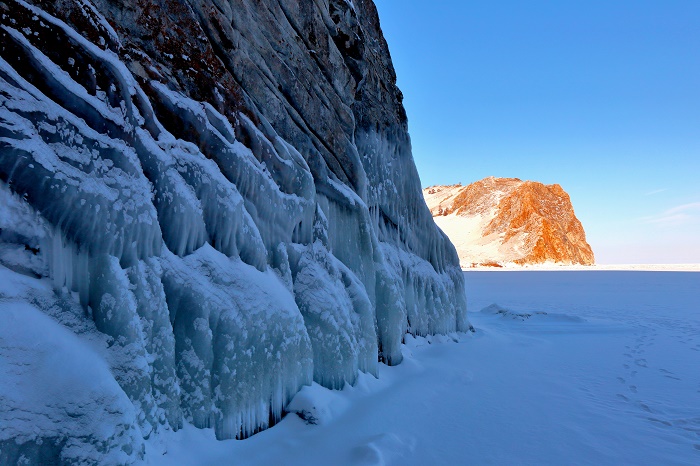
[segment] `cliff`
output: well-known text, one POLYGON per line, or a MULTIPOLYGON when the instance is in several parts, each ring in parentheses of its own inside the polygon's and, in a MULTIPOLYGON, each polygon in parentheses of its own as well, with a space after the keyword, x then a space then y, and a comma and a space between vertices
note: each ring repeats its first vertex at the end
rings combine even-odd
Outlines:
POLYGON ((0 386, 0 464, 13 464, 23 458, 36 463, 129 464, 144 457, 144 440, 187 423, 215 430, 217 438, 244 438, 277 422, 294 393, 313 380, 332 389, 354 382, 359 371, 376 374, 378 361, 400 364, 402 337, 468 330, 463 281, 454 247, 434 223, 420 193, 401 96, 374 4, 367 0, 30 0, 0 0, 0 297, 0 351, 3 376, 0 386))
POLYGON ((594 263, 594 255, 590 246, 587 242, 582 224, 575 215, 569 195, 557 184, 549 185, 531 181, 522 181, 516 178, 499 178, 489 177, 469 185, 433 186, 423 190, 426 201, 437 223, 456 245, 462 266, 489 265, 495 266, 511 263, 522 265, 550 262, 565 264, 575 264, 590 265, 594 263))

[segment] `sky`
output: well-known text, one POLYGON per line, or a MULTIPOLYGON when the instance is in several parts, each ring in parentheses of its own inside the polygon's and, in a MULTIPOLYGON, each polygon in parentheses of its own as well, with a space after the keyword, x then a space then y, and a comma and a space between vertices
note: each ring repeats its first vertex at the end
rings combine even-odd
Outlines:
POLYGON ((433 2, 413 0, 375 0, 406 107, 414 157, 423 187, 437 184, 470 183, 488 176, 512 177, 560 185, 568 192, 599 264, 663 263, 700 263, 700 14, 700 0, 568 0, 488 1, 444 0, 433 2))

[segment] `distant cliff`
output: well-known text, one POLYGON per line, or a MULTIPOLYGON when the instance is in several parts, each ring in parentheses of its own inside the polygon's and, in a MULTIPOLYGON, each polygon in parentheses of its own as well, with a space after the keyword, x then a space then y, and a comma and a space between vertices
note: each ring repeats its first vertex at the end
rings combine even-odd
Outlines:
POLYGON ((432 186, 423 190, 426 202, 436 222, 455 244, 463 267, 482 265, 498 266, 508 263, 523 264, 538 264, 546 262, 589 265, 594 264, 594 254, 586 239, 582 224, 576 217, 568 194, 558 184, 548 185, 531 181, 522 181, 516 178, 499 178, 489 177, 468 185, 432 186))

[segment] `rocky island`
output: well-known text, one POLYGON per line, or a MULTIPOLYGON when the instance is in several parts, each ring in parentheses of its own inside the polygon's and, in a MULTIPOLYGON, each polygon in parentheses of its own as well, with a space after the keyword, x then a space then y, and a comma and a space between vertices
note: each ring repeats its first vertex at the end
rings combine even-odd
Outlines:
POLYGON ((590 265, 594 263, 594 254, 586 239, 583 226, 576 216, 569 196, 559 184, 547 185, 532 181, 525 181, 515 178, 501 178, 489 177, 468 185, 431 186, 423 190, 424 197, 437 224, 450 238, 457 248, 462 267, 489 266, 499 267, 508 264, 526 265, 548 263, 590 265))

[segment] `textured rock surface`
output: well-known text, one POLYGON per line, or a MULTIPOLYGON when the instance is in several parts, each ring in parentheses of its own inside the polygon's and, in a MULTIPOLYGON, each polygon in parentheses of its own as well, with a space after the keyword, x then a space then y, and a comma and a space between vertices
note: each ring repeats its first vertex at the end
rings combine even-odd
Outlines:
MULTIPOLYGON (((201 0, 0 0, 0 272, 19 288, 0 288, 0 311, 26 302, 95 348, 93 373, 105 374, 105 363, 114 379, 94 386, 94 397, 116 403, 114 424, 100 430, 78 415, 81 447, 73 447, 70 430, 43 429, 42 425, 60 423, 66 400, 54 400, 51 411, 31 405, 29 422, 15 424, 17 406, 0 413, 0 457, 5 464, 18 461, 127 462, 138 460, 144 449, 134 438, 147 438, 189 422, 201 428, 214 427, 218 438, 246 437, 278 421, 291 397, 312 379, 331 388, 354 382, 359 370, 375 374, 377 362, 401 363, 400 345, 405 333, 426 334, 468 330, 463 283, 455 248, 433 222, 423 200, 411 152, 405 113, 375 7, 371 1, 201 0)), ((76 343, 68 336, 53 344, 61 354, 74 355, 76 343)), ((0 352, 9 357, 21 350, 11 339, 0 339, 0 352)), ((2 389, 27 383, 27 372, 17 371, 2 389)), ((40 349, 30 349, 16 364, 42 360, 40 349)))
POLYGON ((576 217, 569 196, 558 184, 548 185, 531 181, 522 181, 516 178, 499 178, 489 177, 469 185, 433 186, 423 190, 424 197, 437 223, 450 237, 457 247, 462 267, 470 267, 476 265, 502 265, 510 262, 522 265, 548 262, 589 265, 594 264, 594 255, 590 246, 587 242, 582 224, 576 217))

